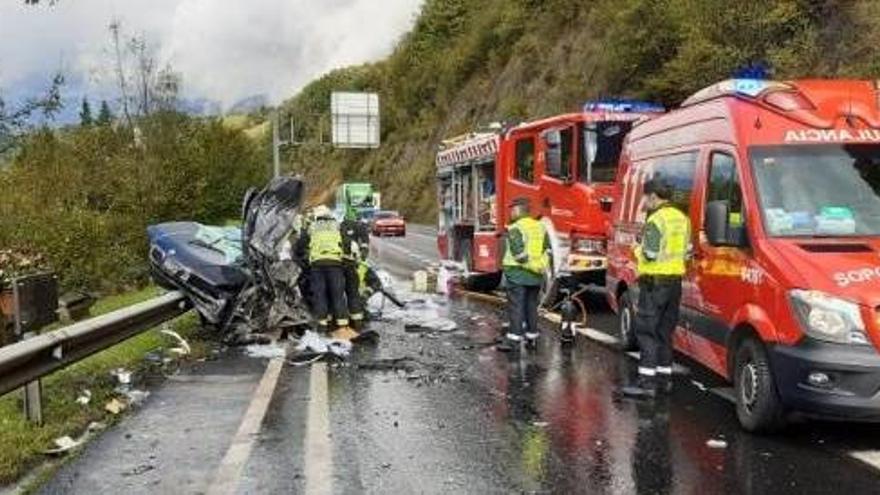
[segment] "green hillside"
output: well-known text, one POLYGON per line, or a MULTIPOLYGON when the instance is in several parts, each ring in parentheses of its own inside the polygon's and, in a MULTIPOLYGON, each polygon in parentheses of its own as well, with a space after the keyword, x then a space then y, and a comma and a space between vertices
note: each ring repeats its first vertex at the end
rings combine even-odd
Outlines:
POLYGON ((430 222, 434 216, 433 155, 439 140, 491 121, 518 121, 576 109, 587 99, 602 96, 625 96, 656 100, 672 107, 694 91, 758 62, 769 67, 774 78, 819 77, 880 78, 880 2, 859 0, 604 0, 576 2, 556 0, 427 0, 412 31, 405 35, 391 55, 381 62, 334 71, 310 84, 283 107, 298 118, 304 135, 315 136, 316 115, 327 115, 331 90, 367 90, 380 92, 382 100, 383 146, 375 151, 335 151, 316 146, 303 146, 285 156, 287 167, 305 174, 317 192, 344 178, 373 181, 383 189, 383 201, 417 219, 430 222))

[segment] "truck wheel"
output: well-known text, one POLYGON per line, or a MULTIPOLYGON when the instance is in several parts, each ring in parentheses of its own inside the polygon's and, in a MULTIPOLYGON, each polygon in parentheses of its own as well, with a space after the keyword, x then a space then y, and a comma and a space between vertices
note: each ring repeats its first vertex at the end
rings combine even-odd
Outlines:
POLYGON ((736 410, 739 421, 743 428, 751 432, 771 432, 784 426, 784 410, 776 388, 775 382, 766 352, 762 344, 754 338, 747 338, 736 348, 734 375, 734 386, 736 398, 736 410))
POLYGON ((637 341, 635 335, 634 326, 636 311, 631 295, 629 291, 625 291, 621 296, 619 301, 618 322, 618 335, 622 350, 627 351, 631 351, 637 349, 637 341))

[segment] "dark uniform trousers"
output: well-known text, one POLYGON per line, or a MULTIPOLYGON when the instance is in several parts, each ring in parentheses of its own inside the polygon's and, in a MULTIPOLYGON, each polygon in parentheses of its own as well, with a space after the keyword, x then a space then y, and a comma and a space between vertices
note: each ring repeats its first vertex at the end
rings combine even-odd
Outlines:
POLYGON ((343 261, 345 291, 348 308, 348 310, 353 320, 358 319, 362 320, 364 311, 362 301, 360 294, 360 284, 357 269, 357 263, 352 261, 343 261), (358 316, 361 318, 356 318, 358 316))
POLYGON ((646 276, 639 278, 639 294, 637 311, 635 323, 635 333, 640 350, 640 357, 639 368, 641 374, 645 370, 651 370, 648 374, 653 375, 653 371, 657 368, 668 368, 672 366, 673 359, 672 352, 672 336, 678 322, 680 313, 679 305, 682 293, 682 282, 680 277, 656 277, 646 276))
POLYGON ((347 320, 347 310, 345 298, 345 280, 342 263, 325 263, 317 262, 310 267, 310 289, 313 297, 312 308, 314 316, 320 325, 325 325, 328 318, 328 311, 332 311, 333 316, 337 322, 347 320))
POLYGON ((515 335, 522 337, 524 332, 524 323, 525 325, 525 332, 535 334, 539 332, 537 320, 538 316, 538 302, 540 290, 540 286, 523 285, 512 283, 508 283, 506 290, 509 302, 508 306, 510 326, 508 332, 515 335))

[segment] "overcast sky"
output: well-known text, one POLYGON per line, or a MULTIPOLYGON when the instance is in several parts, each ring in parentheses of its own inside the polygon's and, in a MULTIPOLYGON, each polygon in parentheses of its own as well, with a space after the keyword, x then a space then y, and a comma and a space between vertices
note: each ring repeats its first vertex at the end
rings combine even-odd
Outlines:
POLYGON ((59 0, 55 6, 26 7, 21 0, 0 0, 0 94, 19 97, 38 91, 58 68, 68 77, 67 95, 87 94, 94 98, 110 97, 113 86, 111 46, 107 25, 116 17, 128 35, 143 33, 155 46, 160 64, 170 63, 183 77, 184 95, 189 98, 206 98, 218 101, 226 107, 246 97, 265 93, 273 103, 290 96, 315 77, 334 68, 377 59, 389 53, 395 43, 412 25, 422 0, 59 0))

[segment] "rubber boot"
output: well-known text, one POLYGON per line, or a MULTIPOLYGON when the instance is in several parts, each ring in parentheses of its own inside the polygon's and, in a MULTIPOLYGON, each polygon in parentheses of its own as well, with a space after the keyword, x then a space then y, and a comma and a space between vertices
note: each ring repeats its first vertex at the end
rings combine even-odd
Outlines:
POLYGON ((496 345, 496 350, 500 352, 510 353, 517 352, 521 351, 522 342, 523 338, 519 335, 510 333, 508 333, 502 342, 496 345))
POLYGON ((671 373, 658 373, 656 377, 657 389, 658 392, 666 394, 670 394, 673 390, 673 378, 671 373))
POLYGON ((525 348, 532 350, 536 350, 538 345, 538 339, 540 335, 539 333, 525 333, 525 348))
POLYGON ((656 383, 654 377, 645 376, 640 374, 636 384, 621 387, 620 392, 624 397, 634 399, 646 400, 656 398, 656 383))

